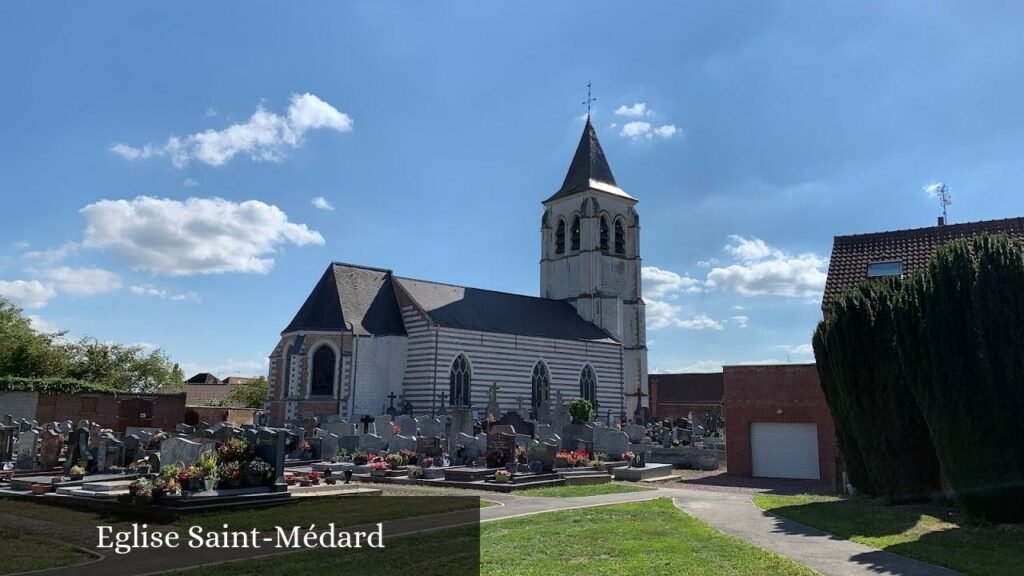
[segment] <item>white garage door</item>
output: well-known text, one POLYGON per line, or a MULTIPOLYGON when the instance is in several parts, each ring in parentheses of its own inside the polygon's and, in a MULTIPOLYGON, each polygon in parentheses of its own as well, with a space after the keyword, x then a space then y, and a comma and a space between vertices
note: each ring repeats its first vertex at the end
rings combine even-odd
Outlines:
POLYGON ((751 423, 750 432, 753 476, 765 477, 809 479, 819 479, 819 469, 817 435, 817 424, 769 423, 751 423))

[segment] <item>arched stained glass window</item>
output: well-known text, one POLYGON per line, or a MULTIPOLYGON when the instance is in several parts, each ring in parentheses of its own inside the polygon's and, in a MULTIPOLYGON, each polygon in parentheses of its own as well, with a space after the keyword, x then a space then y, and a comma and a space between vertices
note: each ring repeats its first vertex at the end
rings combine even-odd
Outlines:
POLYGON ((548 402, 549 397, 550 379, 547 367, 542 361, 538 361, 534 366, 531 379, 532 381, 532 391, 531 404, 534 409, 538 408, 543 403, 548 402))
POLYGON ((470 404, 471 394, 470 388, 471 384, 471 370, 468 360, 465 355, 459 354, 453 362, 450 369, 450 379, 449 404, 456 406, 467 406, 470 404))
POLYGON ((580 398, 586 399, 593 405, 596 401, 596 376, 591 366, 588 364, 583 367, 580 377, 580 398))
POLYGON ((335 376, 336 356, 333 350, 328 345, 323 345, 318 348, 314 354, 312 362, 311 383, 310 395, 315 396, 329 396, 334 394, 335 376))

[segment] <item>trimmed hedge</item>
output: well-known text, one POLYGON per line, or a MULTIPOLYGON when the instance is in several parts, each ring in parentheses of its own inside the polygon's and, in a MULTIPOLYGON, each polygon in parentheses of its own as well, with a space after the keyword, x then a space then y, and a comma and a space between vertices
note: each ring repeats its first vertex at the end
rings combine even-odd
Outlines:
POLYGON ((1020 245, 1003 236, 982 236, 955 241, 940 248, 925 269, 906 278, 873 280, 851 289, 836 301, 829 319, 819 324, 813 340, 821 383, 832 412, 852 483, 861 491, 893 500, 914 499, 936 489, 940 465, 960 504, 973 516, 999 522, 1024 521, 1024 316, 1024 258, 1020 245))
POLYGON ((40 378, 5 376, 0 376, 0 392, 34 392, 52 394, 65 393, 69 394, 84 393, 115 393, 120 391, 106 384, 65 378, 40 378))

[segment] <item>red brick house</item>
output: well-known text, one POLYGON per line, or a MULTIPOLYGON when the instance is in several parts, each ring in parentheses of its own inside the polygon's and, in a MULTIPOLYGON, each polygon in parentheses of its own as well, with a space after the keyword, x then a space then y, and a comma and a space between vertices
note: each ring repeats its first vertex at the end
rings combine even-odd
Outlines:
POLYGON ((723 371, 728 473, 746 476, 823 480, 837 490, 841 487, 837 463, 838 452, 834 423, 819 383, 815 364, 783 364, 779 365, 758 365, 724 366, 723 371))
POLYGON ((723 400, 723 373, 696 373, 652 374, 648 376, 651 414, 654 419, 665 419, 686 418, 692 413, 696 419, 709 413, 721 417, 723 400))

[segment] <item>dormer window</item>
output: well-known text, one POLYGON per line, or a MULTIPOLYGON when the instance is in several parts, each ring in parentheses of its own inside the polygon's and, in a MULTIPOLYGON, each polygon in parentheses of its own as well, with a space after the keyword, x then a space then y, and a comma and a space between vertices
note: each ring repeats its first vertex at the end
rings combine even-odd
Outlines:
POLYGON ((884 261, 872 262, 868 264, 867 278, 875 278, 891 276, 902 276, 902 265, 901 261, 895 260, 890 261, 884 261))

